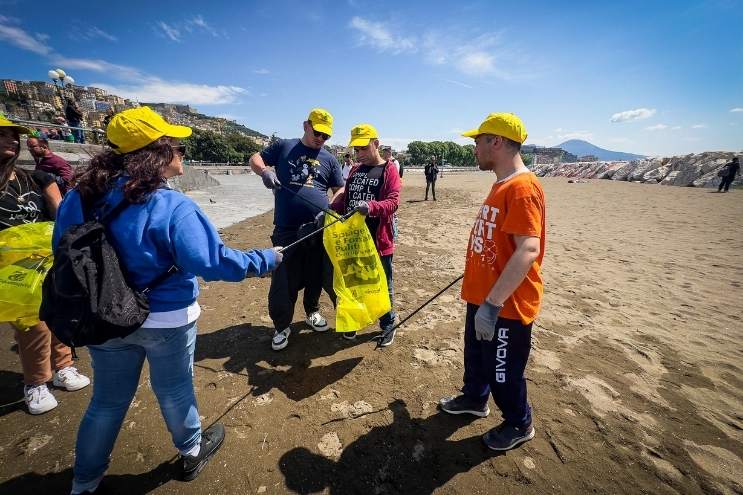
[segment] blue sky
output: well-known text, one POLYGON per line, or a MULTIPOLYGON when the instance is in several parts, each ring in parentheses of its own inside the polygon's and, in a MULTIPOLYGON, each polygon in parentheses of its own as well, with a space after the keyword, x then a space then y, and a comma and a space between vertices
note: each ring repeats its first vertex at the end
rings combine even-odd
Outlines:
POLYGON ((58 3, 0 0, 0 78, 42 80, 50 68, 63 67, 79 84, 101 86, 117 94, 140 99, 191 103, 206 114, 226 116, 267 134, 296 138, 309 109, 317 105, 329 109, 336 119, 333 143, 346 144, 351 126, 365 121, 376 125, 384 142, 402 149, 411 139, 468 141, 457 133, 475 126, 491 111, 512 111, 523 118, 529 133, 528 143, 554 145, 571 138, 585 139, 605 148, 654 155, 680 154, 708 150, 743 150, 743 0, 687 1, 564 2, 436 1, 380 2, 307 0, 301 1, 242 2, 150 1, 58 3))

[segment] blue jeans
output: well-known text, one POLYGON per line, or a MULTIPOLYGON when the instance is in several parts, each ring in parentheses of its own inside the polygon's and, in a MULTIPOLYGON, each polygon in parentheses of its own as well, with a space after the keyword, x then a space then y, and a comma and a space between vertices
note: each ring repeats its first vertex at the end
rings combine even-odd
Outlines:
POLYGON ((393 255, 379 256, 386 276, 391 306, 391 310, 379 319, 380 328, 384 331, 390 328, 394 325, 395 316, 396 316, 394 309, 394 296, 393 273, 393 269, 392 265, 393 259, 393 255))
POLYGON ((89 346, 94 374, 93 381, 93 396, 80 425, 77 438, 74 471, 73 492, 94 488, 107 469, 115 441, 138 386, 141 370, 146 356, 149 363, 151 384, 175 447, 181 452, 186 452, 201 442, 201 425, 193 385, 193 361, 197 329, 195 323, 175 328, 140 328, 125 338, 112 339, 101 345, 89 346))

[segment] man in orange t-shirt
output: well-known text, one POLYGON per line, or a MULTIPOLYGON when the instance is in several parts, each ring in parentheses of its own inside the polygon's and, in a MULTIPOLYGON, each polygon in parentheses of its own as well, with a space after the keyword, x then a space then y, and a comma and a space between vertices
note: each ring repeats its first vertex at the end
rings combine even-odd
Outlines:
POLYGON ((527 135, 524 125, 516 115, 504 113, 492 113, 477 129, 466 132, 464 136, 475 138, 475 153, 479 168, 495 172, 497 179, 479 211, 469 238, 461 297, 467 302, 464 357, 465 367, 462 395, 442 399, 439 404, 442 410, 451 414, 470 414, 481 417, 489 415, 487 401, 491 393, 503 417, 503 422, 485 434, 482 439, 489 448, 500 451, 508 450, 535 437, 528 400, 524 373, 530 350, 532 324, 538 313, 543 293, 543 283, 540 270, 545 246, 545 196, 539 181, 524 165, 520 155, 520 148, 527 135))

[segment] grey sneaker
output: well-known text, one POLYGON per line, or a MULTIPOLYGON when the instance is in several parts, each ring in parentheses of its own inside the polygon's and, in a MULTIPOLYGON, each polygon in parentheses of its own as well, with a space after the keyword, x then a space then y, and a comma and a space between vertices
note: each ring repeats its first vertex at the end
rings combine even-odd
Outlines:
POLYGON ((389 331, 384 329, 379 337, 379 347, 385 347, 389 346, 394 342, 394 338, 396 333, 396 329, 389 331))
POLYGON ((195 479, 211 458, 221 446, 224 440, 225 432, 223 425, 217 422, 202 433, 200 452, 197 456, 181 455, 183 473, 182 477, 183 481, 191 481, 195 479))
POLYGON ((355 331, 351 331, 347 332, 342 332, 342 337, 347 340, 355 340, 357 335, 357 332, 355 331))
POLYGON ((313 312, 312 314, 308 315, 305 321, 314 331, 319 332, 324 332, 328 330, 329 326, 327 320, 321 316, 319 312, 313 312))
POLYGON ((447 413, 456 415, 463 414, 470 414, 479 417, 487 417, 490 411, 486 401, 485 405, 477 403, 464 395, 457 396, 447 397, 439 400, 439 406, 441 410, 447 413))
POLYGON ((482 436, 483 441, 489 449, 497 451, 506 451, 512 449, 517 446, 534 438, 535 434, 535 428, 530 424, 524 427, 516 427, 508 425, 504 422, 492 429, 482 436))
POLYGON ((291 333, 291 329, 288 327, 280 332, 276 330, 272 340, 272 349, 276 351, 284 349, 288 344, 288 338, 291 333))

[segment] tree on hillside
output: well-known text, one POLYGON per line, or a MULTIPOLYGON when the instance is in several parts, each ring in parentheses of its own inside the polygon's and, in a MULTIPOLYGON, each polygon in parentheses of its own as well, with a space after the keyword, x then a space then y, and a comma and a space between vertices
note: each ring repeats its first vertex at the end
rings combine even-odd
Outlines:
POLYGON ((187 158, 191 160, 224 163, 228 162, 233 163, 243 163, 247 162, 250 156, 261 149, 257 143, 248 137, 235 133, 224 136, 218 134, 210 131, 194 129, 192 136, 185 140, 187 151, 187 158))

